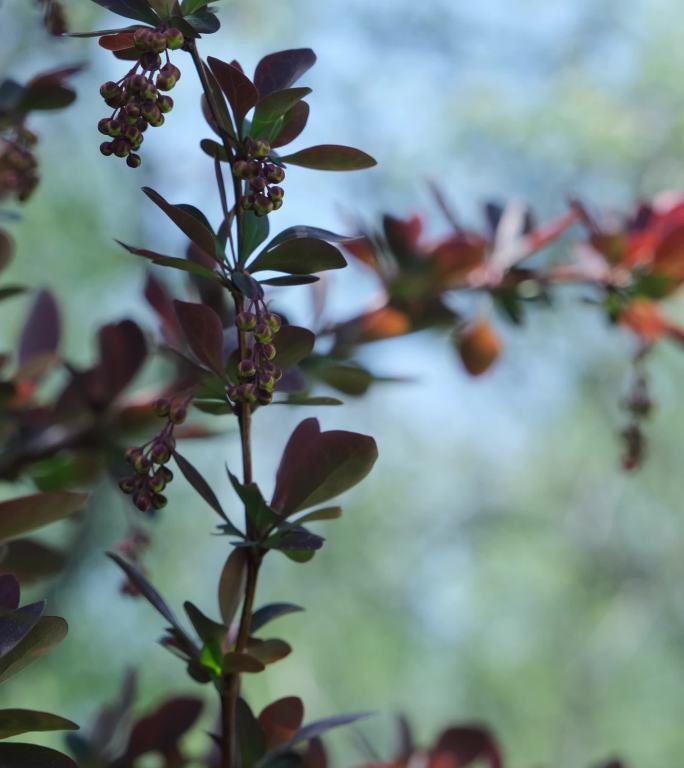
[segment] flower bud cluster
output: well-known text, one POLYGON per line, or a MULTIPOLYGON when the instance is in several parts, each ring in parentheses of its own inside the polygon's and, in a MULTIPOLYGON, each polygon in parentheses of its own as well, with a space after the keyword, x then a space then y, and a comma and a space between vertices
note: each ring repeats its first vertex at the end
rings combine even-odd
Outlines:
POLYGON ((239 332, 246 334, 248 342, 245 346, 244 354, 238 365, 238 375, 240 383, 229 388, 227 392, 229 399, 235 403, 245 403, 267 405, 271 403, 277 382, 282 378, 282 370, 273 362, 277 355, 277 351, 274 340, 281 327, 282 322, 279 316, 269 311, 263 301, 259 299, 254 301, 248 311, 240 312, 236 318, 236 324, 239 332))
POLYGON ((170 460, 175 449, 174 428, 186 420, 188 399, 179 399, 169 400, 165 398, 157 401, 155 409, 158 416, 166 419, 166 423, 157 436, 143 446, 129 448, 126 452, 126 461, 131 465, 133 472, 120 480, 119 487, 125 493, 132 496, 133 502, 139 511, 152 514, 167 505, 167 499, 163 494, 164 489, 173 479, 173 473, 166 465, 170 460))
POLYGON ((118 82, 108 81, 101 86, 100 92, 106 104, 114 110, 111 116, 101 119, 97 129, 109 139, 100 145, 102 155, 124 158, 130 168, 138 168, 142 161, 138 152, 144 140, 144 134, 148 127, 160 127, 165 122, 165 115, 173 109, 174 103, 172 98, 164 92, 172 90, 181 76, 180 70, 170 62, 168 52, 183 47, 184 35, 176 28, 161 28, 155 29, 139 27, 134 34, 134 45, 140 56, 132 69, 118 82))
POLYGON ((40 181, 37 169, 37 161, 32 151, 32 147, 37 143, 37 137, 32 132, 22 126, 17 126, 11 135, 6 138, 0 138, 0 200, 13 198, 20 202, 24 202, 29 199, 40 181))
POLYGON ((285 169, 268 158, 272 148, 267 141, 261 139, 255 140, 248 138, 244 143, 242 152, 232 166, 232 171, 235 176, 246 183, 249 191, 242 198, 241 204, 245 210, 253 210, 258 217, 264 216, 282 207, 285 192, 280 185, 285 180, 285 169))

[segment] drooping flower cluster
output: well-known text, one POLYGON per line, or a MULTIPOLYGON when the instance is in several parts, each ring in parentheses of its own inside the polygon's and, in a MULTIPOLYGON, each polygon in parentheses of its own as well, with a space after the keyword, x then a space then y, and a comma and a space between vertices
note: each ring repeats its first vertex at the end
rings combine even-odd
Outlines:
POLYGON ((124 493, 132 495, 134 505, 143 513, 161 509, 166 506, 167 500, 162 492, 173 479, 173 473, 166 465, 171 458, 175 447, 174 428, 184 422, 187 416, 188 399, 184 398, 169 400, 165 398, 157 401, 155 409, 158 416, 166 419, 166 424, 156 437, 141 447, 129 448, 126 453, 126 459, 133 469, 133 473, 119 481, 119 487, 124 493))
POLYGON ((621 433, 624 446, 624 452, 622 458, 622 463, 625 470, 632 471, 637 469, 643 464, 646 452, 647 442, 642 423, 650 416, 653 405, 649 391, 647 379, 643 371, 637 371, 628 394, 623 404, 625 409, 629 415, 629 422, 621 433))
POLYGON ((180 70, 170 62, 168 51, 180 49, 184 43, 184 35, 176 28, 157 29, 138 28, 133 35, 135 47, 140 54, 133 68, 118 82, 108 81, 101 86, 100 92, 105 101, 114 111, 110 117, 101 119, 98 125, 99 131, 110 139, 101 144, 100 150, 103 155, 124 158, 130 168, 138 168, 142 161, 138 152, 144 140, 144 133, 149 126, 156 127, 163 125, 166 114, 173 110, 174 100, 164 92, 172 90, 181 76, 180 70), (161 60, 164 53, 165 61, 161 60))
POLYGON ((244 154, 233 163, 232 170, 234 175, 239 179, 248 183, 249 193, 242 198, 242 205, 245 210, 253 210, 256 215, 262 217, 283 206, 284 190, 279 184, 285 179, 285 171, 283 167, 270 160, 271 145, 266 141, 261 139, 255 140, 248 138, 244 144, 244 154))
POLYGON ((35 134, 22 126, 18 126, 9 136, 0 139, 0 200, 13 198, 20 202, 25 202, 33 193, 39 182, 38 165, 37 160, 32 151, 32 147, 36 144, 37 138, 35 134))
POLYGON ((262 300, 256 299, 248 310, 237 314, 236 324, 239 331, 249 335, 249 341, 244 354, 238 365, 238 373, 241 383, 230 387, 227 393, 230 400, 236 403, 258 403, 265 406, 271 403, 277 382, 282 378, 282 370, 273 362, 277 355, 277 349, 273 342, 275 336, 281 328, 282 322, 279 316, 269 311, 262 300))

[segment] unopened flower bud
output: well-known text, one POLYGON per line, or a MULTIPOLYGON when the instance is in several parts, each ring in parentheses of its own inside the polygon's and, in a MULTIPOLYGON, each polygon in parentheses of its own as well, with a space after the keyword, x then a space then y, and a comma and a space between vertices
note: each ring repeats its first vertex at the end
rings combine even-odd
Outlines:
POLYGON ((255 337, 259 342, 263 344, 269 344, 272 340, 272 331, 269 325, 262 321, 257 324, 254 330, 255 337))
POLYGON ((271 151, 271 147, 269 143, 263 139, 259 139, 254 142, 254 148, 253 153, 256 157, 263 158, 267 157, 271 151))
POLYGON ((268 182, 271 183, 280 184, 285 178, 285 172, 283 168, 274 164, 268 164, 265 168, 268 182))
POLYGON ((256 368, 253 361, 250 359, 246 360, 242 360, 238 365, 238 374, 240 378, 250 379, 256 375, 256 368))
POLYGON ((166 95, 160 95, 157 100, 157 105, 162 113, 168 113, 172 111, 174 106, 174 101, 170 96, 166 95))
POLYGON ((277 354, 277 350, 275 346, 271 343, 268 343, 261 345, 261 351, 266 360, 271 361, 275 358, 277 354))
POLYGON ((172 406, 169 416, 170 421, 174 424, 177 425, 184 423, 187 417, 187 409, 184 404, 177 404, 172 406))
POLYGON ((154 443, 150 453, 150 456, 154 464, 161 465, 167 463, 170 459, 170 452, 167 443, 162 441, 159 441, 154 443))
POLYGON ((149 486, 151 490, 157 493, 161 493, 164 489, 166 485, 166 481, 160 472, 156 472, 149 480, 149 486))
POLYGON ((169 415, 171 405, 170 401, 166 398, 159 398, 155 403, 154 407, 155 413, 158 417, 163 418, 169 415))
POLYGON ((282 326, 282 319, 277 314, 273 313, 269 313, 265 318, 267 323, 270 327, 273 333, 273 334, 277 334, 280 330, 282 326))
POLYGON ((136 490, 137 484, 137 477, 127 477, 123 478, 119 481, 119 487, 122 492, 126 494, 132 494, 136 490))
POLYGON ((148 494, 144 492, 137 492, 133 497, 133 501, 136 507, 142 512, 147 512, 150 508, 151 502, 150 498, 148 494))
POLYGON ((103 142, 100 146, 100 151, 103 156, 112 156, 113 152, 112 142, 103 142))
POLYGON ((259 389, 258 394, 258 402, 262 405, 268 405, 272 403, 273 397, 272 393, 264 389, 259 389))
POLYGON ((185 40, 182 32, 176 28, 169 28, 164 32, 168 49, 173 50, 179 50, 184 44, 185 40))
POLYGON ((242 311, 236 317, 236 326, 241 331, 248 332, 254 330, 257 324, 257 318, 255 313, 242 311))
POLYGON ((120 86, 116 83, 112 81, 108 81, 100 87, 100 94, 105 100, 120 96, 122 92, 120 86))
POLYGON ((249 163, 244 160, 238 160, 233 163, 232 168, 232 172, 234 176, 241 179, 245 179, 249 172, 249 163))

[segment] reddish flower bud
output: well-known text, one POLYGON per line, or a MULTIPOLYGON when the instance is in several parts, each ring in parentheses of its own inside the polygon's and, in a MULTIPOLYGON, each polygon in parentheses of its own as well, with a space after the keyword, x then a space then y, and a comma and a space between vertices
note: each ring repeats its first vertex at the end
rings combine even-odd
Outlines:
POLYGON ((170 401, 166 398, 159 398, 155 403, 154 407, 155 413, 158 417, 162 418, 168 416, 170 409, 171 405, 170 401))
POLYGON ((157 105, 162 113, 167 113, 171 112, 174 106, 174 101, 170 96, 166 95, 160 95, 157 100, 157 105))
POLYGON ((254 330, 257 324, 257 318, 255 314, 251 312, 246 312, 242 311, 236 317, 236 326, 241 331, 248 332, 254 330))
POLYGON ((138 484, 137 482, 137 478, 135 476, 123 478, 119 482, 119 487, 122 492, 126 494, 132 494, 136 489, 138 484))
POLYGON ((267 323, 263 322, 258 322, 254 330, 255 337, 259 342, 263 344, 269 344, 272 340, 272 331, 270 327, 267 323))
POLYGON ((169 417, 171 422, 176 425, 184 423, 187 417, 187 409, 184 404, 180 404, 172 405, 169 417))
POLYGON ((166 442, 162 441, 159 441, 154 443, 150 452, 150 456, 154 464, 162 465, 166 463, 170 460, 171 456, 169 448, 166 442))
POLYGON ((285 170, 281 167, 274 164, 268 164, 265 168, 268 182, 278 184, 285 180, 285 170))
POLYGON ((101 154, 107 157, 113 155, 113 149, 112 142, 105 142, 100 145, 100 150, 101 154))
POLYGON ((269 143, 263 139, 259 139, 254 142, 254 146, 253 153, 256 157, 263 158, 267 157, 271 151, 271 147, 269 143))
POLYGON ((137 492, 133 497, 133 501, 136 507, 143 513, 149 511, 151 503, 151 500, 148 494, 144 492, 137 492))
POLYGON ((140 58, 140 63, 145 71, 157 71, 162 65, 162 60, 158 53, 150 52, 146 52, 140 58))
POLYGON ((277 314, 273 313, 268 313, 265 319, 267 323, 270 327, 273 333, 273 334, 277 334, 280 330, 282 326, 282 319, 277 314))
POLYGON ((256 375, 256 368, 252 359, 247 360, 242 360, 238 365, 238 374, 240 378, 250 379, 256 375))
POLYGON ((182 32, 176 28, 169 28, 164 32, 168 49, 173 50, 179 50, 184 44, 185 40, 182 32))
POLYGON ((272 361, 277 355, 277 351, 276 346, 270 343, 262 344, 260 348, 262 354, 268 361, 272 361))

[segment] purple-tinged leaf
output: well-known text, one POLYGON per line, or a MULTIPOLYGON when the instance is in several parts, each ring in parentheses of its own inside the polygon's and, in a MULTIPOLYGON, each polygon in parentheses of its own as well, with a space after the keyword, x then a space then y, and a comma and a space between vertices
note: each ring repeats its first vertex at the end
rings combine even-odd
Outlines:
POLYGON ((324 502, 337 496, 357 484, 370 472, 378 456, 376 444, 372 437, 345 431, 335 431, 321 432, 318 420, 312 418, 304 421, 296 428, 287 444, 276 475, 276 485, 271 505, 277 513, 285 517, 295 512, 324 502))
POLYGON ((76 99, 76 92, 65 84, 66 79, 81 70, 81 66, 73 66, 55 70, 38 75, 28 82, 23 91, 17 107, 18 111, 27 113, 33 110, 50 110, 63 108, 71 104, 76 99))
POLYGON ((221 144, 211 139, 204 139, 200 141, 200 147, 203 152, 213 159, 223 162, 228 162, 229 160, 225 147, 221 144))
POLYGON ((35 626, 39 620, 45 608, 45 602, 41 601, 18 608, 0 612, 0 657, 4 656, 23 640, 35 626))
POLYGON ((345 726, 366 718, 372 715, 372 711, 352 714, 335 716, 316 721, 302 728, 289 740, 281 745, 277 749, 278 752, 287 751, 303 741, 307 741, 316 738, 329 731, 336 728, 345 726))
POLYGON ((25 733, 64 730, 78 730, 79 726, 71 721, 53 714, 25 709, 0 709, 0 739, 5 739, 25 733))
POLYGON ((321 279, 315 275, 285 275, 259 281, 263 285, 268 285, 274 287, 300 286, 315 283, 321 279))
POLYGON ((228 521, 228 518, 223 510, 219 501, 214 492, 198 470, 186 459, 176 451, 173 451, 173 457, 178 467, 185 478, 193 488, 223 520, 228 521))
POLYGON ((304 225, 295 225, 284 230, 272 239, 267 248, 269 248, 286 241, 297 239, 317 239, 326 241, 332 243, 344 243, 352 241, 358 238, 341 235, 325 229, 304 225))
POLYGON ((152 10, 146 0, 92 0, 97 4, 105 8, 110 11, 122 16, 147 23, 155 27, 158 27, 160 21, 158 17, 152 10))
POLYGON ((137 695, 137 674, 135 670, 129 668, 126 672, 117 698, 114 702, 103 709, 96 718, 89 735, 89 742, 101 755, 105 752, 116 737, 122 724, 128 719, 137 695))
POLYGON ((220 21, 211 9, 205 7, 193 14, 185 17, 183 21, 187 23, 194 31, 200 34, 212 34, 216 32, 220 29, 220 21))
POLYGON ((166 256, 146 249, 135 248, 120 241, 117 241, 121 246, 131 253, 150 260, 155 264, 180 270, 214 282, 221 282, 219 275, 206 267, 193 261, 186 259, 166 256))
POLYGON ((291 395, 285 399, 273 401, 272 405, 295 406, 324 407, 333 407, 343 405, 343 401, 332 397, 318 396, 312 397, 291 395))
POLYGON ((67 623, 61 617, 42 616, 29 633, 8 653, 0 658, 0 684, 6 680, 40 658, 65 638, 68 630, 67 623))
POLYGON ((210 68, 205 65, 205 71, 211 97, 211 104, 205 93, 202 97, 202 109, 204 117, 211 128, 219 137, 223 137, 236 138, 236 129, 233 125, 233 121, 229 112, 224 93, 216 77, 210 68))
MULTIPOLYGON (((12 573, 0 574, 0 611, 13 611, 18 608, 20 600, 20 586, 18 581, 12 573)), ((0 623, 0 633, 2 632, 0 623)), ((3 565, 3 569, 7 568, 3 565)))
POLYGON ((0 765, 4 768, 78 768, 77 764, 70 758, 63 754, 52 749, 37 745, 20 743, 1 743, 0 748, 0 765))
POLYGON ((232 551, 225 563, 219 582, 218 602, 221 616, 224 624, 229 627, 233 620, 244 595, 247 571, 248 554, 243 548, 237 548, 232 551))
POLYGON ((258 282, 248 274, 235 270, 231 276, 231 280, 235 288, 246 297, 252 299, 263 298, 263 290, 258 282))
POLYGON ((175 628, 180 628, 178 620, 169 606, 158 592, 135 566, 127 561, 117 554, 112 552, 107 552, 107 556, 111 559, 124 571, 126 575, 138 590, 157 611, 175 628))
POLYGON ((61 331, 61 323, 59 310, 52 293, 46 290, 42 290, 38 294, 31 309, 23 328, 19 344, 18 357, 19 365, 23 367, 39 358, 46 358, 55 356, 59 346, 61 331))
POLYGON ((283 325, 275 340, 277 352, 277 364, 282 369, 287 369, 296 365, 306 358, 312 353, 316 338, 313 332, 305 328, 291 325, 283 325))
POLYGON ((238 131, 241 131, 245 116, 257 103, 259 99, 259 92, 249 78, 239 69, 232 65, 213 57, 208 57, 208 64, 213 74, 226 97, 230 105, 234 115, 238 131))
POLYGON ((279 160, 283 163, 323 171, 351 171, 367 169, 377 165, 376 160, 363 151, 350 147, 339 145, 318 145, 300 151, 290 155, 280 157, 279 160))
POLYGON ((258 718, 258 722, 267 737, 267 745, 269 750, 293 738, 301 726, 304 718, 304 706, 302 700, 295 696, 279 699, 263 709, 258 718))
POLYGON ((185 611, 193 626, 203 643, 210 643, 212 642, 220 644, 224 641, 228 634, 228 628, 224 625, 214 621, 206 616, 201 610, 190 601, 186 601, 184 604, 185 611))
POLYGON ((214 234, 209 227, 186 209, 169 203, 158 193, 148 187, 144 187, 143 191, 176 225, 190 240, 202 250, 216 260, 220 259, 216 249, 216 242, 214 234))
POLYGON ((276 91, 291 87, 298 79, 316 63, 316 54, 310 49, 292 49, 271 54, 263 58, 259 63, 255 72, 254 82, 261 98, 266 96, 276 91))
POLYGON ((147 345, 142 331, 136 323, 130 320, 125 320, 118 323, 107 324, 99 330, 98 337, 100 352, 100 362, 96 370, 94 387, 98 390, 96 394, 106 402, 111 402, 129 385, 140 370, 147 357, 147 345))
POLYGON ((280 639, 275 638, 263 640, 252 638, 249 643, 247 649, 248 653, 256 658, 265 665, 272 664, 285 658, 291 654, 292 648, 288 643, 280 639))
POLYGON ((253 673, 263 672, 265 669, 265 664, 254 656, 245 653, 230 652, 224 655, 222 667, 224 674, 253 673))
POLYGON ((40 580, 51 577, 58 573, 66 566, 67 556, 61 551, 37 541, 23 538, 6 542, 0 552, 0 569, 5 570, 13 574, 25 585, 30 585, 40 580))
POLYGON ((203 707, 203 702, 199 699, 192 697, 178 697, 163 704, 153 713, 138 720, 132 730, 124 757, 125 762, 132 761, 142 755, 154 752, 158 752, 164 755, 173 749, 184 735, 192 727, 199 717, 203 707))
POLYGON ((271 247, 261 252, 249 266, 249 271, 253 273, 265 270, 283 272, 298 275, 306 275, 326 270, 344 268, 347 263, 344 257, 336 247, 326 241, 314 238, 293 238, 278 243, 275 247, 271 247))
POLYGON ((305 523, 324 521, 328 521, 338 519, 342 516, 343 509, 338 506, 333 506, 319 509, 305 514, 295 521, 297 525, 301 525, 305 523))
POLYGON ((316 551, 322 548, 325 540, 320 536, 314 534, 303 527, 298 525, 290 525, 282 528, 269 537, 264 544, 265 547, 284 551, 305 552, 316 551))
POLYGON ((223 355, 224 340, 221 320, 214 310, 205 305, 185 302, 175 300, 174 305, 178 319, 191 349, 200 362, 206 365, 222 379, 225 379, 225 367, 223 355))
POLYGON ((88 498, 87 494, 62 491, 50 491, 0 502, 0 540, 12 538, 65 518, 82 509, 88 498))
POLYGON ((275 138, 271 141, 271 145, 274 149, 282 147, 292 142, 299 137, 304 130, 308 122, 310 112, 310 108, 308 102, 300 101, 291 108, 283 117, 283 122, 275 138))
POLYGON ((304 611, 302 607, 293 604, 283 603, 275 603, 266 605, 253 612, 251 626, 251 632, 255 633, 272 621, 283 616, 304 611))

